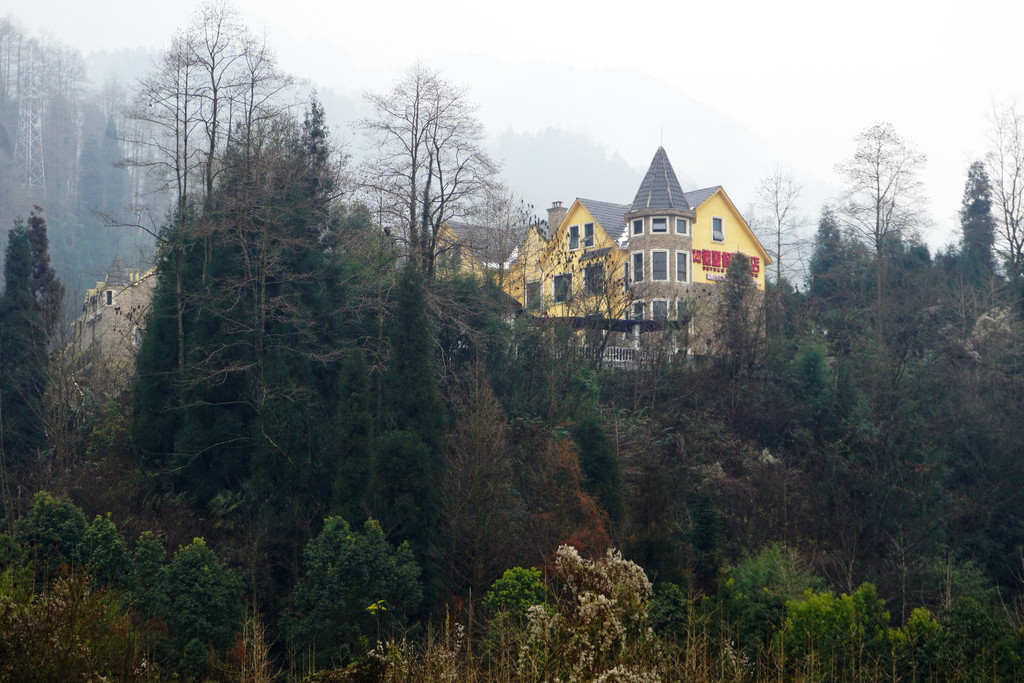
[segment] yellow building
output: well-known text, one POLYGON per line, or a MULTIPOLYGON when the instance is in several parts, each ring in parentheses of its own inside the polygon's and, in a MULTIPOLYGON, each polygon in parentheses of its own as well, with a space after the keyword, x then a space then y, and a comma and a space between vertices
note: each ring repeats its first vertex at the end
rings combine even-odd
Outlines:
POLYGON ((550 208, 547 227, 538 226, 528 231, 511 268, 505 289, 527 309, 547 316, 599 317, 611 320, 690 320, 694 312, 707 307, 734 254, 743 253, 751 260, 751 276, 758 289, 763 290, 765 269, 771 260, 721 186, 683 192, 664 149, 659 147, 630 205, 577 198, 568 209, 557 202, 550 208))
POLYGON ((520 244, 524 239, 528 226, 518 226, 502 229, 463 222, 447 221, 442 224, 437 236, 436 263, 440 273, 471 275, 482 277, 488 275, 494 276, 500 284, 504 284, 508 270, 520 244))

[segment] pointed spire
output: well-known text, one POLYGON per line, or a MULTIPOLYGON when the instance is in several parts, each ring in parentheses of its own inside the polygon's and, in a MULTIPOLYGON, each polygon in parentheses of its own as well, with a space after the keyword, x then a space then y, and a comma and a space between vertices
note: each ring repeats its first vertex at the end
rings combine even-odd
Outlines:
POLYGON ((691 210, 670 162, 663 147, 659 147, 642 182, 631 206, 631 211, 635 211, 647 209, 670 209, 691 210))
POLYGON ((117 250, 107 275, 105 285, 106 287, 119 286, 126 286, 130 284, 129 279, 124 267, 121 254, 119 250, 117 250))

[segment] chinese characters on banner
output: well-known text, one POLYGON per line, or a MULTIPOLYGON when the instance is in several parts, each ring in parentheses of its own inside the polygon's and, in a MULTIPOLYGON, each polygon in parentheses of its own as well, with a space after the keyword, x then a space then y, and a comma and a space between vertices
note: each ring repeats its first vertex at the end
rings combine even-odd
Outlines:
MULTIPOLYGON (((693 250, 692 255, 692 260, 694 264, 701 264, 705 272, 724 272, 728 267, 733 256, 733 253, 704 249, 702 250, 693 250)), ((759 257, 749 257, 751 268, 751 276, 756 278, 760 271, 760 261, 759 257)))

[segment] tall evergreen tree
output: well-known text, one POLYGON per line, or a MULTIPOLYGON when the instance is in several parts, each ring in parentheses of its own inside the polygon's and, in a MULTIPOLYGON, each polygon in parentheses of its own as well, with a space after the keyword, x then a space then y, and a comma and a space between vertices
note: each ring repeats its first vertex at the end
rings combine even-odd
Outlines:
POLYGON ((963 202, 960 214, 962 233, 961 253, 965 278, 975 282, 988 280, 994 273, 993 250, 995 235, 995 226, 991 211, 991 200, 992 188, 985 166, 981 161, 976 161, 970 166, 964 192, 963 202))
POLYGON ((393 538, 409 541, 423 569, 428 596, 436 578, 437 556, 436 531, 440 513, 439 492, 443 481, 445 462, 445 419, 432 352, 433 346, 429 332, 422 272, 411 258, 403 268, 399 278, 393 312, 387 328, 391 354, 385 377, 385 423, 390 430, 382 435, 374 467, 374 513, 393 538))
POLYGON ((227 152, 227 165, 207 211, 193 219, 181 215, 168 230, 164 243, 181 247, 180 267, 171 248, 161 259, 153 311, 139 358, 135 432, 140 446, 159 467, 175 471, 175 479, 199 501, 232 507, 240 496, 271 503, 278 519, 321 519, 329 501, 334 468, 334 425, 338 397, 344 269, 340 253, 324 248, 324 238, 330 229, 336 172, 320 105, 313 105, 304 125, 278 119, 252 129, 252 140, 241 131, 227 152), (179 302, 183 302, 182 330, 184 369, 167 357, 166 349, 176 347, 179 302), (178 274, 186 288, 178 295, 178 274))
POLYGON ((833 273, 841 264, 842 258, 843 236, 834 210, 826 205, 822 209, 810 264, 810 291, 813 296, 828 296, 834 292, 837 285, 833 273))
POLYGON ((20 477, 31 458, 46 444, 43 426, 42 398, 46 387, 46 363, 47 359, 45 325, 34 293, 32 251, 30 234, 24 225, 19 223, 9 233, 4 266, 5 290, 0 302, 0 442, 5 488, 11 483, 8 476, 20 477))
POLYGON ((571 429, 572 436, 578 448, 579 465, 587 491, 594 497, 616 527, 623 522, 623 484, 617 454, 605 431, 598 406, 599 392, 598 384, 592 371, 580 369, 573 375, 571 386, 572 403, 575 414, 571 429))
POLYGON ((370 477, 373 452, 373 435, 372 394, 365 359, 361 350, 357 348, 351 350, 342 367, 341 396, 338 404, 337 433, 337 461, 333 484, 331 511, 354 524, 361 523, 366 516, 368 502, 366 494, 367 483, 370 477))
POLYGON ((32 287, 37 306, 42 317, 46 334, 50 337, 56 330, 63 314, 64 288, 50 264, 49 245, 46 220, 41 216, 42 210, 39 206, 35 206, 28 219, 28 232, 33 264, 32 275, 32 287))
POLYGON ((392 428, 414 434, 439 456, 443 453, 445 437, 445 415, 439 392, 426 307, 423 277, 408 261, 399 278, 393 314, 388 327, 388 336, 391 346, 391 355, 385 378, 387 418, 392 428))
POLYGON ((832 341, 834 350, 844 355, 850 350, 853 337, 864 332, 868 319, 864 314, 869 301, 870 291, 870 256, 865 246, 844 236, 833 209, 826 206, 822 210, 810 265, 810 300, 817 313, 818 323, 832 341))
POLYGON ((745 254, 737 253, 732 256, 717 304, 715 334, 716 345, 715 352, 719 368, 727 377, 736 377, 753 366, 762 341, 761 328, 763 319, 761 306, 751 274, 750 260, 745 254))

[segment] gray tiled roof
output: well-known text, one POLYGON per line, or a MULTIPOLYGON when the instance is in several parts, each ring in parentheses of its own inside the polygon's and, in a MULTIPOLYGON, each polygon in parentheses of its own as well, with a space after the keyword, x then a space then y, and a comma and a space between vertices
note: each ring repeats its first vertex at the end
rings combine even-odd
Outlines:
POLYGON ((690 210, 689 205, 665 151, 663 147, 659 147, 640 186, 631 207, 633 211, 648 209, 673 209, 690 210))
POLYGON ((705 188, 691 191, 684 193, 685 198, 691 208, 695 209, 709 199, 721 186, 712 186, 714 187, 705 188))
POLYGON ((612 240, 618 242, 625 230, 625 215, 629 210, 629 206, 625 205, 582 198, 577 198, 580 202, 601 226, 612 240))
POLYGON ((455 221, 447 221, 448 225, 458 238, 460 244, 470 250, 473 254, 482 264, 497 263, 503 263, 509 258, 510 252, 524 240, 530 226, 519 226, 509 229, 503 234, 500 230, 481 225, 455 221))

